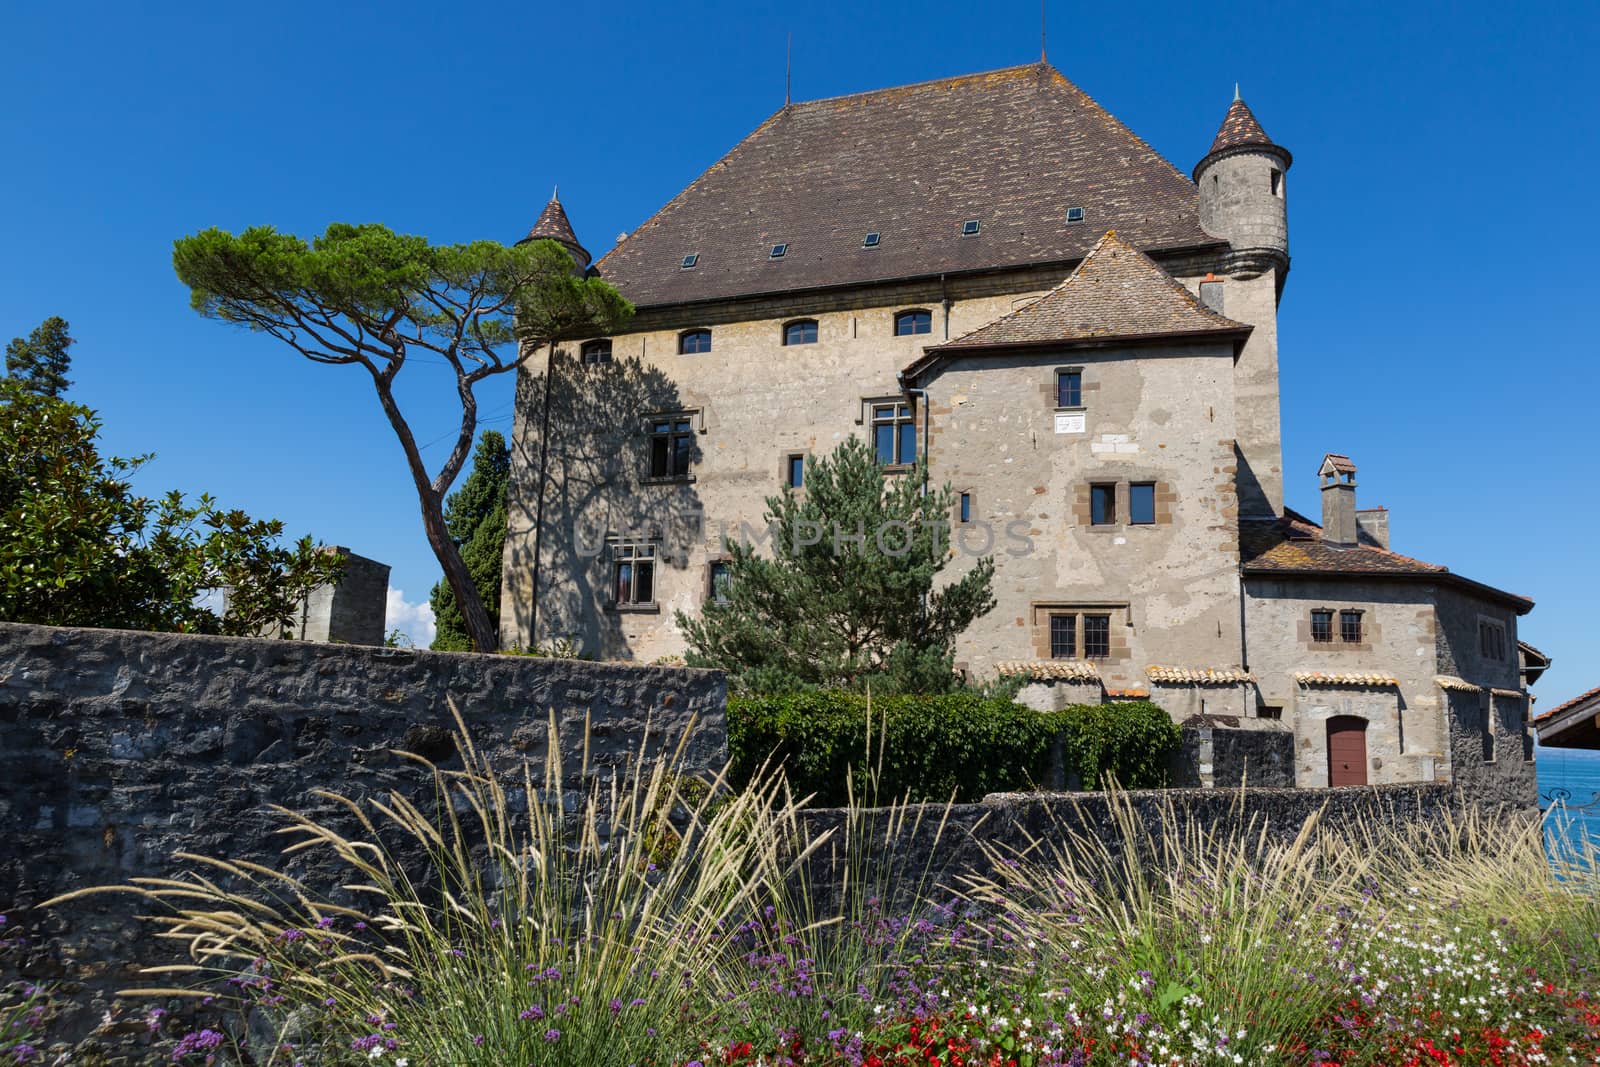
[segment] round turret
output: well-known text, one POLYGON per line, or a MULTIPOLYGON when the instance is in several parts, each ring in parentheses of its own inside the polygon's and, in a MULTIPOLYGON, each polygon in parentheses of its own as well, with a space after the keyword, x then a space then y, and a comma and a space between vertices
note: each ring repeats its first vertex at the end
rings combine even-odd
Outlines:
POLYGON ((1194 178, 1199 188, 1200 222, 1205 231, 1228 241, 1232 246, 1230 269, 1232 273, 1257 274, 1274 267, 1284 272, 1289 262, 1286 199, 1286 174, 1293 160, 1289 152, 1271 141, 1237 91, 1209 153, 1194 167, 1194 178))

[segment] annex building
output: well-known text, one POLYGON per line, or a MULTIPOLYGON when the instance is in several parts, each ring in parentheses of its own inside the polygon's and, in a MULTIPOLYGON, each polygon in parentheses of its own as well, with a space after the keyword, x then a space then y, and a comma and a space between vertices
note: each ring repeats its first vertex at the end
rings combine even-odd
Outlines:
POLYGON ((587 339, 531 360, 519 386, 501 625, 506 646, 569 640, 593 656, 650 661, 684 651, 673 617, 717 595, 723 533, 761 524, 766 499, 787 484, 804 493, 806 463, 854 434, 872 441, 890 478, 925 459, 933 482, 957 489, 954 573, 992 551, 998 606, 961 637, 957 662, 974 676, 1024 672, 1039 706, 1147 694, 1179 718, 1200 714, 1294 734, 1298 785, 1480 780, 1487 791, 1532 789, 1532 752, 1518 623, 1532 602, 1391 550, 1386 511, 1358 508, 1355 463, 1338 452, 1292 477, 1319 482, 1322 515, 1306 517, 1284 508, 1276 318, 1290 266, 1287 212, 1291 152, 1271 140, 1243 100, 1232 101, 1207 155, 1184 174, 1055 69, 1043 63, 783 107, 594 264, 554 199, 528 236, 557 240, 638 306, 627 333, 587 339))

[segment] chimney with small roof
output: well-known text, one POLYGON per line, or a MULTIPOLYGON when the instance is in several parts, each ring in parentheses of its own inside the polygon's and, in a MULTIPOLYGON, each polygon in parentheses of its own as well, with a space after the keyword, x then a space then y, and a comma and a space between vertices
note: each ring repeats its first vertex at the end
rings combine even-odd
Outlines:
POLYGON ((1319 470, 1322 499, 1322 541, 1328 545, 1353 547, 1358 543, 1359 533, 1355 503, 1355 481, 1356 467, 1348 456, 1330 453, 1325 455, 1319 470))

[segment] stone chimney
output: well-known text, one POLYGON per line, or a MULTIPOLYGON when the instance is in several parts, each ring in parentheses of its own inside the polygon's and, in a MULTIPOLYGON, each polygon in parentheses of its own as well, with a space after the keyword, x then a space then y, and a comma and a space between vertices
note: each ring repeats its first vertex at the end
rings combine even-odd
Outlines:
POLYGON ((1355 546, 1358 542, 1357 512, 1355 506, 1355 466, 1348 456, 1330 453, 1326 455, 1319 469, 1322 499, 1322 542, 1335 546, 1355 546))
POLYGON ((1356 510, 1356 522, 1360 534, 1375 543, 1381 548, 1388 549, 1390 545, 1389 518, 1388 509, 1383 507, 1356 510))

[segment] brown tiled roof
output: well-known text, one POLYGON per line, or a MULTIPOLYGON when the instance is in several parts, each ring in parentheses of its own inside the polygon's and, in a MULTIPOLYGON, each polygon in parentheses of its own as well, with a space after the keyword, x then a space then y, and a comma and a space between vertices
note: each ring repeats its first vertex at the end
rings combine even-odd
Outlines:
POLYGON ((1322 541, 1322 527, 1288 508, 1282 517, 1267 521, 1247 520, 1239 522, 1241 563, 1247 575, 1288 575, 1358 577, 1388 577, 1430 580, 1463 586, 1477 594, 1506 603, 1522 614, 1532 609, 1533 602, 1527 598, 1478 583, 1450 572, 1448 568, 1396 553, 1365 540, 1354 546, 1337 546, 1322 541))
POLYGON ((776 113, 613 249, 597 264, 602 275, 640 308, 1048 263, 1070 264, 1086 254, 1095 236, 1114 226, 1130 243, 1147 250, 1217 246, 1220 242, 1199 226, 1197 190, 1185 176, 1051 66, 1033 65, 787 106, 776 113), (1066 223, 1068 207, 1083 207, 1084 223, 1066 223), (961 236, 967 219, 981 223, 977 236, 961 236), (862 247, 868 232, 882 234, 877 248, 862 247), (788 245, 784 258, 770 259, 771 246, 788 245), (699 255, 692 270, 680 267, 688 254, 699 255))
POLYGON ((1357 469, 1350 457, 1342 454, 1329 453, 1324 456, 1323 468, 1331 467, 1334 471, 1344 473, 1355 473, 1357 469))
POLYGON ((1052 659, 1033 661, 1003 661, 996 664, 997 673, 1004 675, 1023 675, 1036 680, 1056 679, 1086 682, 1098 681, 1100 676, 1097 668, 1093 663, 1085 661, 1052 659))
POLYGON ((524 240, 551 239, 582 252, 586 266, 589 254, 577 239, 569 220, 559 200, 553 197, 547 204, 524 240))
POLYGON ((1378 673, 1302 671, 1294 674, 1295 681, 1302 685, 1386 687, 1399 687, 1400 681, 1395 677, 1378 673))
POLYGON ((1252 328, 1208 309, 1188 289, 1112 230, 1104 234, 1065 281, 1041 297, 958 339, 927 349, 931 353, 962 349, 1101 339, 1226 333, 1243 336, 1252 328))
POLYGON ((1538 715, 1533 721, 1538 722, 1546 721, 1560 714, 1573 709, 1587 702, 1600 698, 1600 686, 1579 695, 1538 715))
POLYGON ((1146 667, 1146 673, 1153 682, 1167 684, 1225 685, 1251 682, 1255 679, 1249 671, 1238 668, 1192 668, 1153 665, 1146 667))
POLYGON ((1248 145, 1264 145, 1277 147, 1267 135, 1249 107, 1242 99, 1236 98, 1231 104, 1209 151, 1213 153, 1226 149, 1248 145))

